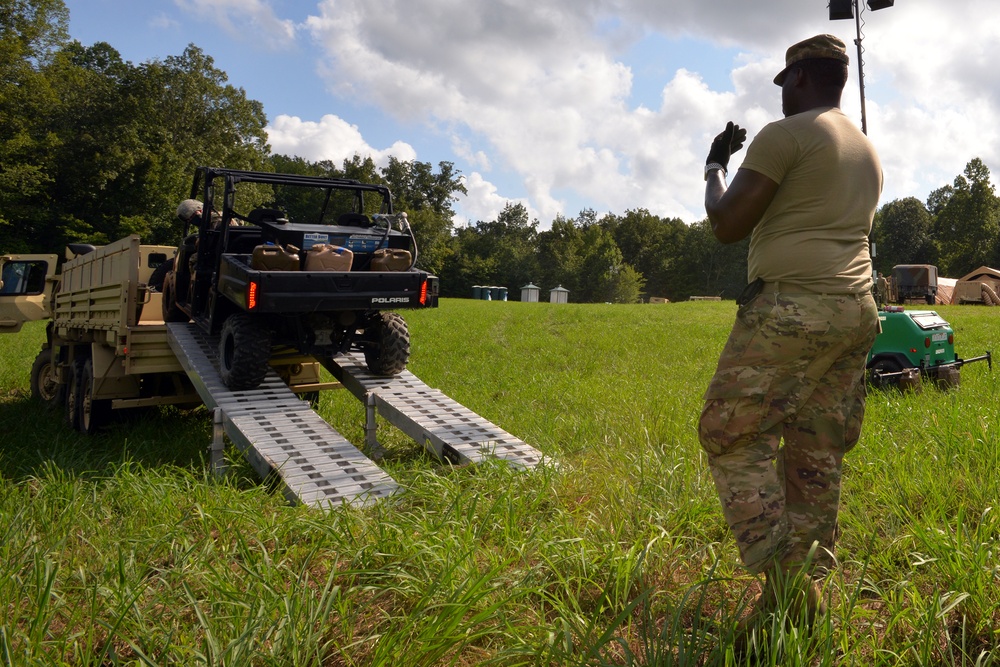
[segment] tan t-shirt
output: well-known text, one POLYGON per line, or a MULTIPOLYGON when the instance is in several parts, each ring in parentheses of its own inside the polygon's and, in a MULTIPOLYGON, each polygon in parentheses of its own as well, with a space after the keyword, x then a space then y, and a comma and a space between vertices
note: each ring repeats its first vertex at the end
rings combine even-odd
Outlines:
POLYGON ((759 277, 766 281, 796 283, 818 292, 856 293, 870 290, 872 285, 868 237, 882 187, 882 171, 878 157, 867 137, 837 108, 824 107, 797 114, 769 124, 752 141, 741 167, 761 173, 779 184, 775 197, 751 235, 748 262, 748 280, 759 277))

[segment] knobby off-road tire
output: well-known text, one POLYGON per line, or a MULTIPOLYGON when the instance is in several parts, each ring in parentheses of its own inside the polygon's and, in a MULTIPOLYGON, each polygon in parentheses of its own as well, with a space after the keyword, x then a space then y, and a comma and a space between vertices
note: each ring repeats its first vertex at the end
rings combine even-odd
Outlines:
POLYGON ((65 388, 57 383, 56 367, 52 359, 52 352, 51 347, 40 351, 32 365, 30 380, 31 395, 33 399, 39 401, 48 408, 54 408, 62 404, 65 388))
POLYGON ((367 332, 368 343, 365 348, 365 357, 368 368, 373 374, 386 377, 397 375, 405 370, 410 352, 410 339, 407 325, 404 319, 398 313, 382 312, 367 332))
POLYGON ((79 381, 79 431, 88 435, 94 434, 109 420, 111 412, 111 401, 107 399, 95 399, 93 395, 95 382, 93 364, 93 359, 87 359, 82 366, 82 375, 79 381))
POLYGON ((248 315, 242 314, 235 314, 226 319, 222 328, 219 345, 219 366, 221 379, 226 386, 233 390, 246 390, 256 388, 264 378, 268 369, 271 352, 271 332, 248 315))
POLYGON ((169 272, 164 280, 162 287, 162 295, 161 307, 163 320, 168 323, 173 322, 178 322, 182 323, 190 321, 188 317, 177 305, 176 300, 176 287, 175 289, 176 276, 176 272, 169 272))

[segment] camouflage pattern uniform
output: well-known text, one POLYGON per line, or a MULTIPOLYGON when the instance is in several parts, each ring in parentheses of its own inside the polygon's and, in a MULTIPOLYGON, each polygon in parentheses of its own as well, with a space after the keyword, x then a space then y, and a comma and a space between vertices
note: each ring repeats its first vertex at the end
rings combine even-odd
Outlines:
POLYGON ((707 392, 698 432, 722 504, 724 516, 736 539, 743 562, 752 573, 765 571, 776 560, 783 565, 803 564, 814 541, 819 544, 813 564, 829 567, 832 561, 840 493, 842 458, 859 439, 864 412, 866 360, 878 328, 878 312, 871 293, 827 294, 780 292, 765 287, 764 292, 741 307, 707 392))

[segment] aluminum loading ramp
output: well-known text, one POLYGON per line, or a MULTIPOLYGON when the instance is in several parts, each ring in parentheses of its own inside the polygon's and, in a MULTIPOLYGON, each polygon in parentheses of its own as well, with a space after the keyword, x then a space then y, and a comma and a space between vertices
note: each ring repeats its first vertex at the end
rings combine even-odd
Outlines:
POLYGON ((388 496, 398 489, 397 483, 334 429, 291 391, 271 368, 257 390, 233 391, 223 385, 218 372, 217 350, 219 338, 205 334, 196 324, 167 323, 169 344, 206 405, 221 415, 221 425, 229 439, 240 448, 262 478, 274 473, 281 479, 285 496, 291 501, 326 508, 344 503, 363 506, 388 496))
POLYGON ((542 455, 539 451, 448 397, 440 391, 425 384, 409 371, 388 378, 370 374, 362 352, 354 352, 321 362, 349 391, 367 405, 366 440, 370 447, 379 447, 375 437, 375 412, 418 442, 440 459, 455 464, 477 463, 489 458, 501 459, 517 467, 534 468, 542 462, 542 455))

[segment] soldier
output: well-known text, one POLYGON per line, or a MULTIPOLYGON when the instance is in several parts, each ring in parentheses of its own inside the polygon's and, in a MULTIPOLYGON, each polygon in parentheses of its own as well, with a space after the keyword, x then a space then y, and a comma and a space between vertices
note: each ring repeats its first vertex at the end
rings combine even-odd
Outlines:
POLYGON ((742 148, 747 132, 731 122, 713 141, 705 168, 705 206, 716 238, 726 244, 749 237, 748 286, 739 300, 737 317, 706 394, 698 429, 726 520, 734 534, 743 563, 751 573, 765 573, 764 591, 738 629, 737 641, 743 641, 763 626, 762 622, 781 604, 809 625, 826 610, 817 581, 832 563, 844 456, 858 441, 864 412, 864 372, 867 355, 879 327, 873 296, 868 237, 882 186, 881 164, 870 142, 839 109, 849 61, 843 41, 831 35, 818 35, 787 48, 785 67, 773 80, 782 90, 783 119, 766 125, 751 143, 741 167, 727 187, 727 168, 731 153, 742 148))

